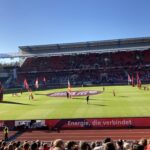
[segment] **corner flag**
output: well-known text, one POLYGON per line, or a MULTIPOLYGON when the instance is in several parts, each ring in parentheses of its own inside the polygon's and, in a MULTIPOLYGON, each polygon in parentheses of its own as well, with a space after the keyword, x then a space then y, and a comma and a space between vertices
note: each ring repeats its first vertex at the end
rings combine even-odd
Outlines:
POLYGON ((26 79, 24 79, 24 85, 25 89, 27 89, 28 91, 29 87, 28 83, 26 79))

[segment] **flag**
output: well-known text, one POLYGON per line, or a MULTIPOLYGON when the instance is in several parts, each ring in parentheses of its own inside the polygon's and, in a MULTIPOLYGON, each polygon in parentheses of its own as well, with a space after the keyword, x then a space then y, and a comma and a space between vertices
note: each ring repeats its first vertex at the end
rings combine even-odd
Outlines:
POLYGON ((137 87, 140 88, 141 88, 141 81, 138 73, 138 71, 136 75, 137 79, 137 87))
POLYGON ((139 79, 138 83, 138 87, 141 88, 141 80, 139 79))
POLYGON ((132 85, 134 88, 134 76, 132 74, 132 85))
POLYGON ((43 79, 44 84, 46 84, 46 78, 44 76, 43 79))
POLYGON ((69 79, 68 80, 68 91, 71 92, 71 85, 69 79))
POLYGON ((27 89, 28 91, 29 87, 28 83, 26 79, 24 79, 24 85, 25 89, 27 89))
POLYGON ((129 85, 132 81, 130 75, 128 73, 128 83, 129 85))
POLYGON ((139 83, 139 75, 137 71, 136 75, 137 83, 137 87, 139 83))
POLYGON ((38 88, 39 87, 38 78, 36 78, 35 84, 35 88, 38 88))

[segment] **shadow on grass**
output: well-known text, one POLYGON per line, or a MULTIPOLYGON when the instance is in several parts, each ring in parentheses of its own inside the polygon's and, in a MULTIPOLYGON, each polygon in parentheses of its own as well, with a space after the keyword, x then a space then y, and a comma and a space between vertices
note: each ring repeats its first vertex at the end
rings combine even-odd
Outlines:
POLYGON ((100 106, 100 107, 103 106, 103 107, 108 105, 98 104, 94 104, 88 103, 90 104, 86 104, 89 105, 100 106))
POLYGON ((35 93, 35 95, 49 95, 47 94, 41 94, 35 93))
POLYGON ((125 98, 126 97, 130 97, 128 96, 117 96, 120 97, 125 98))
MULTIPOLYGON (((71 99, 82 99, 86 100, 86 97, 74 97, 71 99)), ((99 99, 96 99, 90 98, 90 100, 99 101, 99 99)))
POLYGON ((90 97, 90 101, 111 101, 107 99, 91 99, 90 97))
POLYGON ((85 97, 72 97, 72 99, 85 99, 85 97))
POLYGON ((0 103, 7 104, 11 104, 24 105, 30 105, 32 104, 28 104, 16 102, 7 101, 4 101, 0 102, 0 103))

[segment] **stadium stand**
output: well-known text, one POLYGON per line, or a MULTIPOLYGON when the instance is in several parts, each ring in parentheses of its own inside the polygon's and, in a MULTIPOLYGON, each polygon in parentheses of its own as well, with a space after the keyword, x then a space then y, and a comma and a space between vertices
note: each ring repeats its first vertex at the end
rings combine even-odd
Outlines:
POLYGON ((40 45, 26 46, 19 46, 20 52, 17 54, 3 56, 12 58, 13 57, 20 57, 20 65, 17 69, 17 80, 11 82, 12 86, 16 84, 17 85, 23 86, 23 81, 26 77, 30 85, 33 85, 37 76, 39 79, 40 87, 44 85, 43 78, 45 77, 47 82, 47 86, 61 87, 65 86, 69 78, 73 86, 80 85, 94 85, 99 84, 103 85, 118 84, 128 84, 127 80, 128 74, 131 76, 136 74, 137 71, 140 76, 142 83, 150 83, 150 38, 133 38, 129 39, 110 40, 102 41, 96 41, 75 43, 63 44, 40 45))
POLYGON ((46 77, 50 85, 51 84, 62 84, 62 85, 66 83, 69 77, 71 81, 72 81, 74 85, 79 85, 88 83, 95 84, 127 84, 127 74, 133 75, 131 74, 138 72, 142 75, 141 76, 142 82, 148 82, 150 81, 149 74, 149 69, 150 71, 148 59, 147 57, 150 57, 150 53, 147 53, 147 51, 140 51, 140 53, 136 51, 132 51, 130 52, 121 52, 109 53, 95 54, 97 53, 89 54, 81 54, 68 56, 70 55, 64 56, 43 57, 33 58, 27 58, 27 59, 23 65, 21 66, 19 74, 20 76, 19 80, 23 80, 25 78, 32 81, 37 77, 42 78, 42 75, 46 77))

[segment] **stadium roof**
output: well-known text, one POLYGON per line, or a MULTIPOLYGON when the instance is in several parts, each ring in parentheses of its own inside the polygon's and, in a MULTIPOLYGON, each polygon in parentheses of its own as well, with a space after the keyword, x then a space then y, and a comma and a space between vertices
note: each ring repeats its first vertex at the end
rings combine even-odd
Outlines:
POLYGON ((20 52, 23 54, 62 54, 69 54, 88 53, 103 53, 110 52, 123 51, 142 50, 149 49, 150 47, 150 37, 145 37, 147 38, 139 38, 121 39, 112 40, 96 41, 81 42, 75 43, 68 43, 58 44, 42 45, 24 46, 20 46, 20 52))
POLYGON ((112 52, 125 51, 144 50, 150 50, 150 37, 144 37, 142 38, 137 38, 119 39, 112 40, 94 41, 83 42, 71 43, 53 44, 45 45, 41 45, 23 46, 19 46, 19 52, 15 54, 0 54, 0 57, 3 58, 22 57, 47 57, 57 55, 68 55, 75 54, 94 53, 103 53, 112 52))

